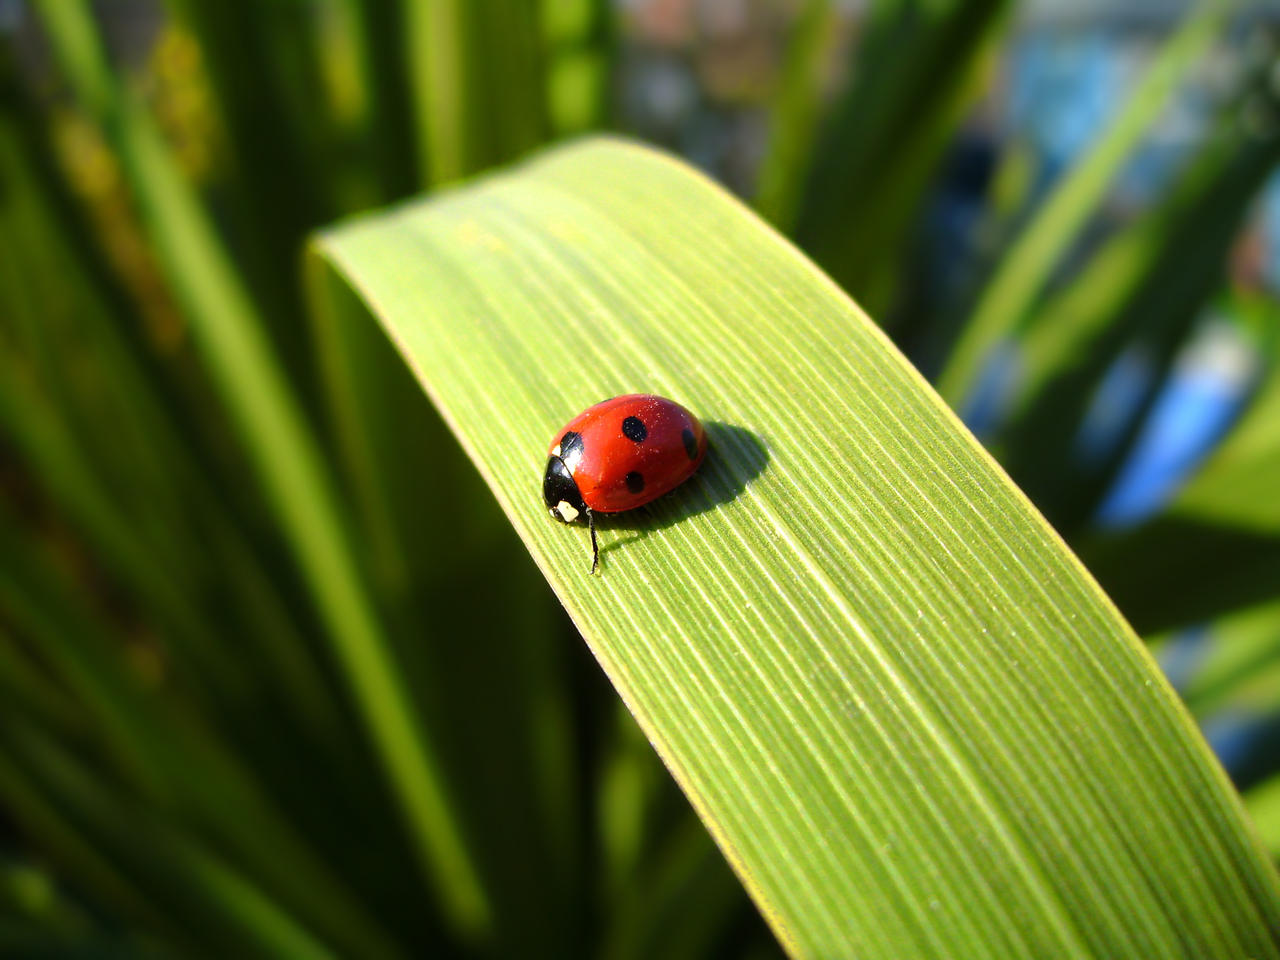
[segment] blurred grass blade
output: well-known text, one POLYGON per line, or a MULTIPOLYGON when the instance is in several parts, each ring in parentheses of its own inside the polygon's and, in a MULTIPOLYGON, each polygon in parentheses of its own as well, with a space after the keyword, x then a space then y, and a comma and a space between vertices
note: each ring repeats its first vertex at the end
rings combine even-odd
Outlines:
POLYGON ((546 88, 541 34, 534 0, 423 0, 404 4, 406 19, 405 31, 418 130, 418 147, 424 183, 437 184, 452 181, 523 153, 547 137, 546 88))
POLYGON ((87 229, 53 175, 54 163, 18 87, 0 75, 0 177, 9 189, 0 217, 0 242, 8 252, 0 263, 0 334, 6 341, 0 357, 0 424, 28 471, 42 478, 43 488, 85 541, 110 563, 112 579, 148 606, 172 663, 196 687, 242 699, 246 686, 259 687, 263 677, 272 676, 319 739, 332 741, 337 711, 312 659, 236 519, 229 517, 199 454, 197 436, 148 354, 153 345, 130 324, 84 240, 87 229), (216 605, 228 629, 253 641, 233 651, 216 638, 205 611, 216 605), (211 597, 212 570, 227 570, 235 600, 211 597), (204 542, 204 550, 191 551, 191 542, 204 542))
POLYGON ((298 564, 329 631, 328 636, 352 686, 353 696, 400 800, 425 869, 435 881, 450 919, 463 931, 479 932, 488 922, 489 907, 457 828, 455 815, 438 774, 438 763, 395 665, 351 550, 337 499, 315 441, 264 338, 264 326, 192 190, 176 168, 153 122, 109 70, 86 3, 49 0, 38 5, 54 49, 84 109, 99 123, 116 148, 165 273, 190 322, 218 388, 293 549, 298 564))
POLYGON ((1170 513, 1186 516, 1244 531, 1280 537, 1280 499, 1273 495, 1280 487, 1280 436, 1275 428, 1280 421, 1280 309, 1268 304, 1268 321, 1271 325, 1267 376, 1257 394, 1240 420, 1202 468, 1174 500, 1170 513))
POLYGON ((1172 92, 1185 77, 1188 70, 1217 35, 1233 0, 1207 0, 1190 8, 1183 23, 1157 53, 1137 89, 1088 153, 1061 179, 1004 256, 981 295, 938 381, 938 389, 955 408, 964 401, 990 351, 1020 327, 1059 261, 1091 217, 1125 161, 1151 127, 1172 92))
MULTIPOLYGON (((6 814, 26 832, 37 839, 63 867, 74 871, 80 883, 92 889, 98 898, 127 915, 146 923, 154 931, 165 933, 178 943, 183 941, 181 927, 140 888, 126 870, 102 849, 91 829, 86 829, 59 810, 37 789, 30 775, 15 764, 9 750, 0 751, 0 792, 5 798, 6 814)), ((7 725, 0 729, 1 736, 10 729, 7 725)))
MULTIPOLYGON (((295 817, 282 816, 263 799, 257 780, 191 714, 192 700, 172 687, 162 688, 123 658, 113 635, 104 630, 34 544, 20 542, 11 522, 0 512, 0 554, 27 557, 26 564, 0 571, 0 612, 36 649, 42 668, 62 681, 86 719, 76 743, 104 770, 103 782, 128 785, 137 798, 166 813, 156 820, 177 820, 193 825, 203 836, 217 841, 245 872, 267 885, 277 900, 309 918, 315 928, 345 947, 371 957, 393 957, 397 954, 351 893, 296 837, 295 817)), ((271 734, 259 731, 259 740, 271 734)))
POLYGON ((812 150, 818 132, 822 101, 822 88, 836 34, 837 10, 831 0, 807 0, 798 16, 788 43, 779 84, 770 112, 767 148, 759 167, 754 203, 758 212, 783 232, 791 229, 804 185, 805 174, 813 160, 812 150))
POLYGON ((1280 422, 1280 312, 1267 304, 1271 338, 1266 379, 1238 423, 1161 514, 1133 529, 1083 538, 1080 547, 1089 566, 1144 633, 1191 624, 1274 597, 1280 572, 1280 500, 1274 493, 1280 486, 1280 438, 1275 425, 1280 422))
POLYGON ((321 41, 321 55, 329 60, 328 73, 332 78, 334 110, 345 123, 348 145, 359 159, 358 169, 368 191, 391 199, 412 193, 417 184, 420 166, 416 154, 417 146, 411 108, 408 58, 410 51, 404 41, 405 4, 398 0, 338 0, 321 41))
POLYGON ((635 881, 635 887, 627 889, 613 911, 611 928, 605 933, 599 955, 604 960, 643 960, 654 956, 670 960, 696 960, 714 954, 717 938, 724 939, 724 929, 746 905, 737 881, 701 825, 691 816, 651 854, 652 863, 635 881), (688 909, 691 902, 698 903, 698 910, 688 909))
MULTIPOLYGON (((1280 600, 1274 600, 1229 613, 1195 634, 1199 648, 1192 673, 1179 682, 1179 689, 1188 707, 1202 722, 1218 710, 1241 710, 1263 715, 1280 712, 1280 600)), ((1276 757, 1276 766, 1280 771, 1280 757, 1276 757)))
POLYGON ((45 728, 57 730, 60 734, 70 736, 83 731, 84 718, 79 705, 20 653, 15 642, 0 629, 0 701, 9 704, 14 710, 33 717, 45 728))
MULTIPOLYGON (((82 823, 91 831, 98 846, 129 875, 149 888, 153 902, 172 916, 190 944, 201 943, 219 954, 320 958, 333 955, 245 878, 196 839, 156 820, 139 826, 133 806, 90 773, 83 762, 31 727, 15 721, 0 734, 5 753, 44 797, 36 801, 50 818, 82 823)), ((0 783, 7 779, 0 767, 0 783)))
MULTIPOLYGON (((215 683, 236 672, 214 643, 190 642, 213 637, 186 601, 204 560, 183 547, 190 527, 177 508, 163 471, 151 470, 169 438, 153 417, 157 410, 146 403, 129 352, 111 338, 102 303, 80 269, 38 174, 41 167, 26 152, 12 87, 5 82, 0 92, 0 177, 9 196, 0 213, 0 241, 6 250, 0 264, 0 425, 17 453, 43 478, 46 489, 92 544, 109 558, 116 576, 148 601, 169 630, 169 639, 179 656, 192 655, 202 675, 215 683), (113 366, 117 374, 108 389, 83 369, 85 355, 113 366), (95 415, 120 424, 108 439, 95 415)), ((171 471, 183 470, 176 458, 166 462, 171 471)))
POLYGON ((193 35, 199 46, 198 74, 184 78, 190 88, 206 80, 215 97, 217 117, 226 128, 221 147, 231 153, 225 174, 231 226, 246 278, 263 310, 274 347, 300 383, 307 359, 304 343, 296 335, 303 312, 295 279, 279 265, 295 261, 307 231, 338 213, 333 201, 334 147, 326 113, 315 108, 320 85, 313 25, 316 13, 306 4, 224 0, 213 4, 196 0, 165 0, 170 15, 193 35))
POLYGON ((1008 423, 994 446, 1005 466, 1061 532, 1085 523, 1106 491, 1144 421, 1143 416, 1210 297, 1222 287, 1229 253, 1251 204, 1280 159, 1280 103, 1272 81, 1276 50, 1262 43, 1251 76, 1240 95, 1223 110, 1206 143, 1157 207, 1105 244, 1068 286, 1032 317, 1019 341, 1019 381, 1008 423), (1077 436, 1101 385, 1126 349, 1138 344, 1154 375, 1109 451, 1082 464, 1077 445, 1062 440, 1077 436))
POLYGON ((1089 956, 1128 957, 1280 956, 1277 877, 1249 833, 1230 785, 1136 638, 1060 541, 875 326, 819 272, 727 195, 681 165, 642 148, 589 141, 545 156, 514 173, 327 232, 317 248, 364 298, 476 465, 605 669, 784 944, 797 956, 926 957, 1089 956), (600 398, 635 389, 671 395, 706 418, 713 452, 697 479, 638 514, 602 523, 603 576, 587 575, 585 532, 552 522, 538 499, 545 443, 568 416, 600 398))
POLYGON ((1244 799, 1247 811, 1252 819, 1261 838, 1271 851, 1273 857, 1280 856, 1280 773, 1247 792, 1244 799))
POLYGON ((612 88, 612 62, 616 52, 615 22, 617 13, 611 0, 537 0, 546 44, 546 89, 548 123, 555 136, 562 137, 610 126, 612 88))
POLYGON ((20 855, 0 860, 0 914, 5 918, 0 923, 0 948, 22 956, 38 955, 43 950, 74 956, 76 947, 82 955, 108 956, 121 953, 121 943, 125 938, 115 933, 106 933, 102 922, 92 917, 61 888, 58 879, 48 867, 20 855))
POLYGON ((580 937, 589 924, 566 923, 590 888, 584 873, 577 735, 570 720, 572 694, 566 673, 568 624, 536 569, 468 461, 450 453, 457 445, 388 340, 376 326, 365 322, 364 306, 331 271, 313 271, 314 332, 333 428, 333 442, 355 509, 362 544, 405 681, 423 707, 471 849, 492 904, 501 955, 570 956, 581 952, 580 937), (502 602, 495 602, 495 583, 500 584, 502 602), (448 510, 423 507, 448 503, 448 510))
MULTIPOLYGON (((769 180, 763 185, 776 194, 799 190, 801 199, 794 213, 794 238, 839 284, 875 313, 890 306, 902 274, 900 265, 904 242, 927 193, 925 188, 965 112, 981 89, 976 82, 1011 5, 1009 0, 908 0, 900 2, 883 1, 870 5, 868 30, 853 49, 853 84, 828 117, 811 163, 789 171, 803 182, 785 187, 769 180)), ((793 216, 782 206, 774 214, 776 223, 789 228, 793 216)), ((794 136, 795 116, 778 127, 784 137, 794 136)), ((770 179, 782 175, 766 166, 770 179)), ((776 149, 797 149, 780 142, 776 149)))

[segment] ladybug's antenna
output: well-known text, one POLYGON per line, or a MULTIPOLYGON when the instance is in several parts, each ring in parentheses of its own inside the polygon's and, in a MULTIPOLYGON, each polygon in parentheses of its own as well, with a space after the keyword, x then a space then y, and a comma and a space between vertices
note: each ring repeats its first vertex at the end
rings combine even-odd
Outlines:
POLYGON ((595 528, 594 525, 594 514, 589 506, 584 508, 586 515, 591 539, 591 543, 593 555, 592 564, 590 572, 592 575, 596 574, 599 564, 599 553, 595 528))

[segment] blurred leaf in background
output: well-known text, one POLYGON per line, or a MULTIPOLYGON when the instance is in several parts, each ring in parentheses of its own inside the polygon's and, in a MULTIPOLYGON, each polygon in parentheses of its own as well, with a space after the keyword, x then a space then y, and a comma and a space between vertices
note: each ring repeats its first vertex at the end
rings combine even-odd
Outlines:
MULTIPOLYGON (((738 858, 736 876, 594 663, 546 579, 583 624, 582 585, 536 567, 522 538, 525 505, 490 495, 488 454, 463 427, 492 406, 499 374, 478 375, 447 403, 371 320, 445 270, 448 296, 480 305, 536 301, 550 275, 495 268, 531 250, 571 257, 591 246, 553 206, 508 237, 476 222, 446 251, 408 236, 401 279, 362 302, 306 245, 326 224, 430 190, 445 211, 455 188, 563 137, 616 130, 675 150, 751 202, 890 333, 1067 539, 1154 650, 1235 782, 1271 853, 1280 852, 1280 751, 1276 371, 1280 238, 1275 13, 1230 2, 1073 10, 1057 2, 898 0, 270 0, 0 0, 0 955, 767 956, 806 950, 773 912, 771 933, 741 887, 770 902, 738 858)), ((618 315, 608 293, 643 260, 618 239, 590 288, 606 299, 566 313, 562 341, 524 345, 514 333, 489 346, 528 391, 570 389, 591 337, 618 315)), ((803 418, 761 390, 748 415, 782 416, 755 461, 731 434, 724 462, 750 462, 737 486, 781 516, 789 506, 767 499, 803 418)), ((1223 899, 1222 910, 1274 916, 1274 889, 1220 784, 1204 791, 1253 895, 1223 899)), ((822 586, 811 569, 788 574, 787 591, 756 579, 790 548, 784 541, 739 558, 743 609, 822 586)), ((663 752, 701 722, 710 735, 737 728, 711 711, 654 716, 620 683, 663 752)), ((944 956, 924 921, 898 944, 884 915, 858 930, 890 955, 944 956)), ((729 509, 681 525, 636 520, 632 553, 663 549, 729 509)), ((670 216, 716 223, 690 261, 750 232, 693 201, 670 216)), ((626 356, 642 357, 651 328, 639 320, 610 334, 626 356)), ((639 181, 654 194, 635 222, 684 195, 675 180, 639 181)), ((843 880, 892 869, 892 842, 841 874, 843 880)), ((961 649, 973 638, 958 617, 924 640, 961 649)), ((955 478, 958 447, 921 436, 915 440, 955 478)), ((1158 851, 1174 882, 1200 840, 1158 851)), ((747 315, 670 392, 692 389, 747 315)), ((676 592, 670 618, 702 622, 698 598, 676 592)), ((965 940, 964 955, 1005 956, 995 935, 965 940)), ((1107 930, 1106 905, 1084 898, 1083 929, 1107 930)), ((763 725, 775 700, 724 704, 763 725)), ((1100 719, 1080 718, 1081 739, 1120 737, 1100 719)), ((1214 934, 1212 923, 1190 912, 1184 943, 1214 934)), ((905 797, 931 766, 885 779, 905 797)), ((971 689, 938 709, 989 711, 971 689)), ((580 170, 580 193, 608 182, 612 169, 580 170)), ((823 860, 816 850, 786 860, 803 877, 823 860)), ((656 310, 671 276, 647 273, 656 310)), ((681 255, 675 223, 655 255, 681 255)), ((764 277, 776 261, 763 254, 741 274, 764 277)), ((725 830, 699 799, 705 824, 725 847, 725 830)), ((538 462, 528 461, 529 510, 535 511, 538 462)), ((650 623, 633 640, 660 643, 667 632, 650 623)), ((1039 775, 1032 763, 1009 771, 1008 783, 1039 775)), ((857 559, 849 550, 826 561, 842 572, 857 559)), ((727 611, 709 633, 733 638, 727 611)), ((853 382, 830 402, 855 403, 853 382)), ((1203 752, 1185 729, 1173 741, 1203 752)))

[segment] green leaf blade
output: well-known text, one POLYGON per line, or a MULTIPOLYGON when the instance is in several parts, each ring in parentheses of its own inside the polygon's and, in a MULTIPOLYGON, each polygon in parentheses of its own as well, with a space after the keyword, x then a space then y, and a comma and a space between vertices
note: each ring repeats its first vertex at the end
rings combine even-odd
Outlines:
POLYGON ((513 174, 329 232, 319 249, 364 297, 463 444, 605 669, 783 942, 797 956, 940 957, 1277 955, 1277 885, 1220 770, 1136 638, 1056 536, 875 326, 804 258, 710 183, 648 150, 593 141, 553 153, 513 174), (713 450, 698 478, 639 514, 604 525, 603 577, 588 577, 584 532, 552 522, 539 501, 539 473, 552 432, 582 407, 612 394, 642 390, 673 396, 707 421, 713 450))

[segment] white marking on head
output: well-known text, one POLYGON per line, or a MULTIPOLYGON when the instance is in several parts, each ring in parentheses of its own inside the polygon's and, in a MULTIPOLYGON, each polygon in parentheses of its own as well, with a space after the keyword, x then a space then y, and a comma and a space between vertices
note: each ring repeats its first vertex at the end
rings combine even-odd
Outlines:
POLYGON ((566 523, 570 523, 576 520, 579 515, 579 511, 566 501, 561 500, 555 508, 566 523))
POLYGON ((551 451, 551 456, 555 457, 559 457, 561 454, 561 446, 558 442, 555 447, 551 451))

